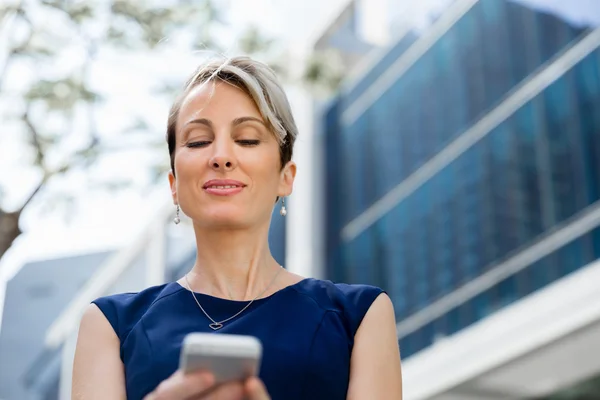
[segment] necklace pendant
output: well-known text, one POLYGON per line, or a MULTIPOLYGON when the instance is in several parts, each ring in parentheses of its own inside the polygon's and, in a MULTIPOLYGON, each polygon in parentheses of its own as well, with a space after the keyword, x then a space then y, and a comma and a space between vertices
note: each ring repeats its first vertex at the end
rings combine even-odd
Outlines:
POLYGON ((224 324, 216 322, 218 323, 213 323, 209 324, 209 327, 215 331, 220 329, 224 326, 222 325, 224 324))

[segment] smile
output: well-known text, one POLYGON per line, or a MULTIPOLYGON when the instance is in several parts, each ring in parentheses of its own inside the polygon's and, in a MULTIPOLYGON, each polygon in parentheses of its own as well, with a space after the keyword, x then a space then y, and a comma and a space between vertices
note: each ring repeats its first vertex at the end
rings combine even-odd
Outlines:
POLYGON ((203 188, 207 193, 219 196, 229 196, 234 195, 242 191, 246 185, 241 182, 233 180, 210 180, 204 184, 203 188))

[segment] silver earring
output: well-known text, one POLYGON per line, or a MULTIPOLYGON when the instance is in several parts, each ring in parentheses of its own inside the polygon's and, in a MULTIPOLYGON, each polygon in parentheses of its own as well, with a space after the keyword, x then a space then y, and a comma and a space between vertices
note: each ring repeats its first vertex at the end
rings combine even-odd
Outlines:
POLYGON ((173 221, 176 225, 180 223, 180 209, 179 205, 177 205, 176 210, 176 215, 173 220, 173 221))
POLYGON ((285 201, 284 197, 281 198, 282 202, 282 205, 280 209, 280 215, 284 217, 287 215, 287 211, 285 205, 285 201))

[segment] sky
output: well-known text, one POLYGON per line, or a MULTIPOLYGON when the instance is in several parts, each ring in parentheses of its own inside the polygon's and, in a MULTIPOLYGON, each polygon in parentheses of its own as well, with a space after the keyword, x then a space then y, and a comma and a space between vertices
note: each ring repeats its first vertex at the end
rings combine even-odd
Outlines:
POLYGON ((598 0, 571 0, 567 1, 563 0, 511 0, 540 10, 544 10, 558 15, 574 24, 590 25, 595 27, 600 26, 600 5, 598 0))

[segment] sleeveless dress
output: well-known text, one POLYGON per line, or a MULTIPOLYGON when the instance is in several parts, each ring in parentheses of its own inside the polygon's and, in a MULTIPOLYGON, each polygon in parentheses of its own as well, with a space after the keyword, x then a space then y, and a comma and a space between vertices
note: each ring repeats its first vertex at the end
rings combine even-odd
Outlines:
MULTIPOLYGON (((259 375, 273 400, 320 399, 334 400, 346 398, 349 383, 350 363, 355 334, 364 316, 373 302, 383 291, 375 286, 336 284, 329 281, 307 278, 262 299, 258 299, 240 315, 227 323, 217 332, 208 327, 210 322, 198 307, 189 291, 175 282, 149 288, 137 293, 127 293, 102 297, 92 302, 98 306, 112 326, 120 340, 120 356, 124 365, 127 400, 139 400, 156 388, 158 384, 174 373, 178 367, 181 344, 186 334, 193 332, 212 332, 216 334, 235 334, 256 336, 263 344, 263 352, 259 375)), ((234 301, 196 293, 199 302, 212 318, 219 321, 234 315, 249 302, 234 301)))

